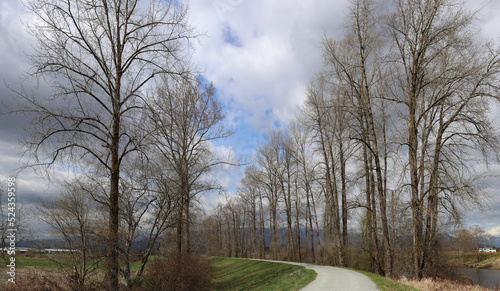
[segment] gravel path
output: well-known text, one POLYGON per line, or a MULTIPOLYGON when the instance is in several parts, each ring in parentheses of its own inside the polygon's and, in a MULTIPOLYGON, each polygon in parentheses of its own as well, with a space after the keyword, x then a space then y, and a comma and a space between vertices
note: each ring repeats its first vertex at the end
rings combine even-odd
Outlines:
POLYGON ((313 269, 318 274, 315 280, 301 290, 307 291, 320 290, 337 290, 360 291, 365 291, 378 290, 374 282, 370 280, 367 276, 357 272, 345 269, 328 266, 324 266, 305 264, 300 264, 309 269, 313 269))
POLYGON ((349 291, 374 291, 378 289, 373 281, 372 281, 366 276, 360 273, 346 269, 329 266, 315 265, 310 264, 281 261, 276 262, 303 266, 307 268, 316 271, 317 275, 316 279, 304 288, 300 290, 307 291, 339 290, 340 291, 344 290, 349 291))

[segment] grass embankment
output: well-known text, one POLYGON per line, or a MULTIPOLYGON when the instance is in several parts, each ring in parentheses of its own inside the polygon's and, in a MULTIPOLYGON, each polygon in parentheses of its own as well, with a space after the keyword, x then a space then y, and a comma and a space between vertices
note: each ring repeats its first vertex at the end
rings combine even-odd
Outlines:
POLYGON ((493 269, 500 270, 500 253, 482 253, 478 254, 470 253, 468 254, 455 254, 449 255, 448 261, 451 266, 458 268, 463 267, 470 268, 493 269))
POLYGON ((246 290, 250 289, 255 290, 298 290, 304 287, 315 279, 317 275, 315 271, 305 269, 305 267, 287 264, 242 259, 226 258, 210 258, 213 271, 213 284, 215 290, 246 290))

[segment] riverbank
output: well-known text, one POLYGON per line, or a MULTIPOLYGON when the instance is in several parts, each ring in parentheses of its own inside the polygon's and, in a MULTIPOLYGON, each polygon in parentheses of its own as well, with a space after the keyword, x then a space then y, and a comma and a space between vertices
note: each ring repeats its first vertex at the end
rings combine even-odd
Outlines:
POLYGON ((453 254, 449 255, 448 259, 448 263, 450 267, 457 268, 462 268, 485 269, 500 270, 500 253, 484 253, 476 254, 472 253, 462 254, 453 254))

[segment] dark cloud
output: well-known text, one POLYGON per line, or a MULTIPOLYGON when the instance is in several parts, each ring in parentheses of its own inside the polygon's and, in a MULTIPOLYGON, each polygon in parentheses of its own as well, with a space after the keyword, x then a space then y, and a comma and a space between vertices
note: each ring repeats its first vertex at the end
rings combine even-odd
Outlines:
MULTIPOLYGON (((23 7, 19 0, 8 0, 0 2, 0 112, 4 113, 15 108, 17 103, 15 91, 20 90, 20 83, 22 75, 29 69, 29 62, 26 54, 30 49, 33 42, 31 38, 24 28, 23 19, 26 20, 26 15, 23 11, 23 7)), ((24 116, 20 115, 8 115, 2 114, 0 117, 0 140, 8 143, 17 142, 18 137, 22 134, 25 122, 24 116)))
MULTIPOLYGON (((22 145, 21 140, 25 135, 25 129, 27 117, 21 114, 4 114, 11 110, 22 109, 23 105, 16 96, 16 91, 21 91, 20 86, 23 75, 31 68, 26 54, 30 52, 34 41, 26 31, 24 24, 29 15, 25 13, 24 7, 19 0, 1 0, 0 5, 0 113, 0 160, 0 188, 5 189, 7 185, 7 177, 16 177, 16 198, 17 206, 22 208, 23 223, 30 231, 48 236, 48 228, 37 218, 33 219, 34 212, 34 206, 42 198, 52 200, 60 189, 29 169, 20 170, 26 160, 22 158, 22 145)), ((37 87, 36 81, 25 83, 25 89, 48 96, 46 87, 37 87)), ((2 204, 6 204, 6 197, 2 196, 2 204)))

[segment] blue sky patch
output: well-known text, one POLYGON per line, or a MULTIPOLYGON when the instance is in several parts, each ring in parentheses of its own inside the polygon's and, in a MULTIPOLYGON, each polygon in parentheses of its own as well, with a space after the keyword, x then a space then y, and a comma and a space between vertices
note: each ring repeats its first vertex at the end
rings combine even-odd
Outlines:
POLYGON ((238 47, 242 47, 241 43, 238 37, 234 34, 233 33, 230 26, 228 25, 226 25, 223 29, 222 33, 223 37, 225 43, 229 44, 232 46, 238 47))

